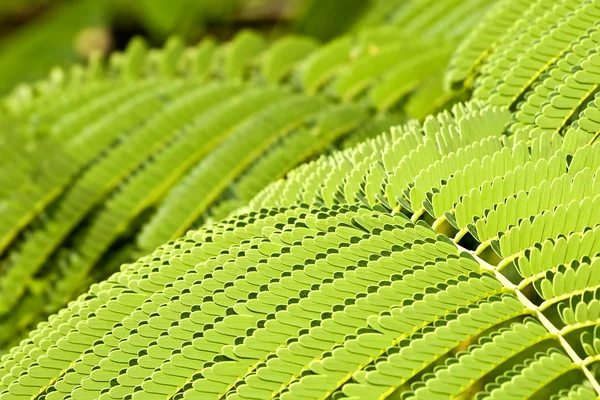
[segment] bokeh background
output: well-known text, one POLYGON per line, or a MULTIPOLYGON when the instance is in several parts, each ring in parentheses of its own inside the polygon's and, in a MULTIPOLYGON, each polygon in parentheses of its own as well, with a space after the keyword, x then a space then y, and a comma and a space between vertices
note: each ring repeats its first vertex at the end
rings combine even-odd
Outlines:
POLYGON ((0 5, 0 95, 7 93, 18 84, 33 81, 47 75, 53 67, 64 67, 79 61, 84 61, 97 51, 105 55, 114 50, 123 50, 132 37, 141 36, 151 45, 160 47, 169 36, 177 35, 188 44, 194 44, 207 34, 223 41, 228 39, 241 29, 249 28, 274 38, 290 32, 303 33, 323 42, 352 28, 377 1, 371 0, 147 0, 140 1, 124 0, 1 0, 0 5))

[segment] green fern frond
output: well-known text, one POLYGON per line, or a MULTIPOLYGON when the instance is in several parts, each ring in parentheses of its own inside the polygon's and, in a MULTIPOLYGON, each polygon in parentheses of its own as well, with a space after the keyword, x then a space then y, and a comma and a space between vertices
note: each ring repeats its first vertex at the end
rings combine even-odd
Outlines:
POLYGON ((256 198, 251 206, 260 211, 240 214, 188 234, 130 265, 74 302, 3 359, 5 396, 23 393, 54 399, 70 394, 72 398, 251 398, 384 398, 392 395, 415 399, 467 395, 485 398, 504 395, 561 396, 572 391, 583 396, 599 388, 594 373, 597 317, 600 309, 597 297, 597 227, 594 165, 596 145, 569 154, 560 136, 546 134, 533 141, 513 143, 501 137, 507 118, 506 112, 474 103, 426 120, 422 128, 416 122, 364 144, 306 164, 256 198), (476 231, 461 232, 467 225, 487 219, 512 199, 535 195, 534 188, 554 186, 564 193, 538 204, 529 201, 507 209, 511 214, 505 225, 493 225, 497 255, 484 251, 476 231), (399 212, 389 212, 385 190, 398 166, 417 171, 400 190, 399 212), (302 199, 319 199, 328 184, 314 185, 331 166, 339 171, 329 176, 341 184, 331 206, 302 205, 302 199), (277 208, 260 208, 269 199, 278 199, 277 208), (75 329, 60 333, 65 322, 75 329), (519 384, 535 370, 536 378, 519 384), (481 207, 467 212, 466 203, 481 207), (468 172, 479 164, 480 174, 468 172), (468 198, 486 198, 482 204, 468 198), (423 170, 423 159, 431 165, 423 170))
MULTIPOLYGON (((466 36, 467 28, 450 24, 457 17, 474 23, 490 2, 422 1, 411 1, 386 17, 393 26, 364 30, 321 48, 298 37, 269 46, 261 37, 247 31, 223 47, 208 41, 190 52, 171 40, 162 51, 147 50, 141 42, 134 42, 126 53, 115 55, 108 66, 93 65, 94 71, 53 76, 34 90, 15 93, 8 103, 12 115, 30 123, 46 109, 80 108, 82 117, 47 114, 48 128, 17 133, 41 150, 46 136, 76 161, 35 201, 48 206, 36 222, 37 207, 28 207, 6 234, 11 257, 0 282, 23 297, 7 297, 3 322, 5 340, 48 299, 63 302, 112 244, 143 212, 157 208, 139 235, 130 234, 138 247, 152 252, 96 283, 0 358, 0 400, 24 398, 53 399, 379 399, 514 398, 587 399, 599 396, 600 236, 600 146, 587 119, 596 113, 591 48, 597 1, 523 2, 503 2, 489 14, 505 16, 501 30, 490 29, 493 17, 483 18, 481 43, 469 36, 455 59, 468 59, 449 75, 454 83, 474 78, 476 100, 456 104, 421 121, 409 120, 381 135, 340 151, 333 146, 341 136, 366 126, 365 121, 384 110, 400 109, 410 92, 435 76, 442 83, 438 68, 425 61, 451 56, 434 45, 446 30, 451 40, 466 36), (106 129, 120 122, 122 139, 111 147, 116 138, 106 129), (561 121, 559 125, 542 126, 544 111, 561 121), (395 65, 401 51, 411 51, 403 68, 395 65), (331 148, 331 152, 289 171, 293 166, 331 148), (43 294, 44 279, 52 279, 52 295, 43 294), (104 111, 111 101, 120 104, 114 116, 104 111), (51 104, 48 96, 67 93, 60 104, 51 104), (86 149, 75 153, 75 141, 86 141, 86 149), (13 241, 27 224, 31 234, 13 241), (94 81, 99 87, 72 95, 94 81), (259 191, 245 207, 229 212, 259 191), (78 135, 59 127, 81 127, 78 135), (97 123, 85 123, 87 116, 97 115, 97 123), (199 221, 205 224, 196 230, 187 230, 199 221), (284 177, 259 190, 268 180, 284 177), (421 39, 406 43, 418 31, 421 39), (101 188, 88 195, 92 183, 101 188)), ((14 171, 14 176, 39 168, 25 162, 14 171)), ((32 150, 15 144, 19 157, 32 150)), ((30 182, 13 185, 24 193, 30 182)), ((386 7, 360 22, 366 25, 386 7)))
POLYGON ((261 35, 245 30, 223 46, 208 38, 193 48, 185 48, 179 38, 170 39, 161 50, 149 49, 142 39, 134 39, 123 53, 113 53, 106 64, 95 58, 86 66, 74 66, 71 71, 54 70, 47 80, 22 87, 4 100, 6 114, 15 133, 13 157, 1 165, 4 205, 1 211, 0 250, 6 255, 0 278, 0 290, 3 337, 5 341, 43 315, 58 309, 89 285, 91 273, 104 278, 118 266, 108 260, 107 253, 138 255, 223 212, 229 213, 249 199, 272 180, 284 176, 291 168, 338 143, 340 138, 367 130, 373 115, 382 123, 377 129, 387 129, 392 122, 405 118, 386 111, 410 98, 420 82, 440 73, 443 62, 437 52, 407 53, 404 59, 419 58, 409 74, 388 71, 389 62, 397 63, 396 49, 433 47, 417 36, 406 44, 407 35, 399 28, 383 26, 345 37, 323 47, 304 37, 286 37, 270 45, 261 35), (385 105, 368 97, 355 98, 335 89, 342 83, 370 92, 385 93, 385 105), (285 158, 284 151, 297 143, 311 143, 294 157, 285 158), (12 316, 11 308, 20 301, 27 310, 12 316), (402 92, 390 91, 400 80, 408 85, 402 92), (196 203, 185 200, 199 196, 204 200, 196 203), (386 63, 375 53, 388 54, 386 63), (352 73, 363 68, 367 76, 352 73), (424 62, 431 70, 420 70, 424 62))

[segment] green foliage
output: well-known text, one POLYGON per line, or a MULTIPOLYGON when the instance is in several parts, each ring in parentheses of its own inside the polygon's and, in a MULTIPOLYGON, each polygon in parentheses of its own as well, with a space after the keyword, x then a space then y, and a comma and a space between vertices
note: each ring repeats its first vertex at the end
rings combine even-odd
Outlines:
POLYGON ((502 134, 510 113, 502 109, 472 103, 426 119, 422 126, 415 121, 380 137, 298 168, 285 180, 274 183, 251 202, 249 211, 214 223, 163 246, 96 286, 47 323, 43 323, 4 360, 5 380, 8 395, 44 393, 46 400, 71 394, 72 398, 226 398, 236 399, 349 397, 355 399, 394 396, 429 399, 433 396, 456 396, 467 391, 478 399, 531 394, 543 398, 594 398, 597 322, 599 317, 597 241, 600 157, 592 160, 588 153, 600 151, 600 145, 570 151, 567 140, 556 134, 545 134, 531 142, 516 142, 502 134), (524 202, 523 196, 540 196, 544 186, 563 187, 562 195, 524 202), (21 361, 27 353, 39 354, 32 365, 21 361), (76 328, 65 334, 57 328, 66 323, 76 328), (39 344, 49 343, 48 351, 32 352, 39 344), (17 378, 9 378, 21 368, 28 371, 17 378), (493 218, 492 212, 511 214, 493 218), (389 201, 396 192, 393 211, 389 201))
MULTIPOLYGON (((309 0, 304 2, 301 18, 296 23, 296 31, 322 40, 330 40, 346 32, 356 21, 363 14, 373 6, 369 1, 359 0, 309 0)), ((380 1, 371 1, 371 3, 382 4, 386 2, 380 1)))
POLYGON ((118 240, 124 246, 116 254, 152 251, 95 284, 35 329, 0 359, 0 399, 334 399, 444 399, 448 398, 590 400, 600 395, 600 143, 596 143, 596 16, 600 16, 600 1, 502 0, 482 16, 490 1, 415 0, 394 8, 377 3, 356 25, 357 32, 321 46, 301 37, 289 37, 272 44, 253 32, 244 32, 224 46, 208 41, 186 50, 173 38, 162 51, 149 50, 138 40, 123 54, 115 54, 106 66, 96 62, 7 97, 3 123, 19 140, 4 138, 12 157, 3 163, 4 197, 13 200, 2 242, 10 254, 3 267, 4 331, 8 341, 16 328, 35 320, 42 305, 58 306, 118 240), (446 109, 424 118, 397 121, 412 110, 420 118, 425 107, 446 109), (453 55, 440 41, 465 39, 453 55), (43 154, 48 161, 37 165, 30 156, 43 154), (472 92, 475 100, 451 104, 472 92), (384 19, 388 26, 364 28, 384 19), (439 73, 441 64, 448 64, 445 78, 439 73), (459 17, 467 27, 450 23, 459 17), (18 209, 16 199, 30 200, 18 209))
POLYGON ((107 23, 108 17, 105 10, 98 1, 90 0, 72 1, 59 8, 51 10, 33 25, 25 27, 0 41, 0 65, 2 65, 2 75, 0 79, 0 94, 4 95, 17 84, 38 79, 47 74, 49 69, 56 66, 67 66, 81 59, 74 45, 78 34, 88 27, 101 27, 107 23))
POLYGON ((574 143, 582 144, 595 139, 599 119, 595 112, 595 96, 598 91, 599 74, 597 64, 597 51, 600 38, 597 33, 597 21, 600 14, 600 9, 595 1, 536 1, 508 0, 497 3, 493 10, 461 46, 453 59, 447 78, 449 84, 457 88, 463 84, 466 89, 473 90, 474 97, 487 100, 492 104, 505 105, 516 111, 509 127, 511 133, 522 139, 537 137, 545 132, 569 133, 574 143))
POLYGON ((441 89, 441 75, 449 50, 435 51, 435 42, 406 33, 401 27, 383 26, 344 36, 322 46, 307 37, 289 35, 272 42, 256 32, 243 30, 232 41, 220 44, 209 38, 187 49, 179 38, 171 38, 162 49, 150 49, 142 39, 133 39, 124 53, 115 52, 107 62, 94 58, 87 66, 76 65, 69 71, 55 69, 49 78, 29 86, 22 85, 4 100, 6 126, 15 132, 0 139, 13 150, 1 166, 0 252, 3 256, 0 272, 0 344, 10 344, 38 322, 68 303, 95 281, 110 276, 124 260, 132 260, 210 220, 216 221, 243 206, 271 181, 280 178, 297 165, 344 143, 346 136, 357 140, 372 137, 409 116, 420 117, 448 101, 441 89), (431 95, 430 82, 438 84, 437 100, 416 107, 410 100, 420 95, 431 95), (398 63, 398 54, 404 54, 402 63, 398 63))
POLYGON ((239 0, 182 0, 174 2, 167 2, 159 0, 148 0, 132 2, 120 0, 113 0, 113 7, 120 13, 129 13, 138 18, 141 24, 156 38, 163 38, 175 33, 188 37, 196 29, 201 29, 203 24, 216 20, 223 19, 243 7, 245 3, 239 0))
MULTIPOLYGON (((319 34, 318 30, 301 25, 322 15, 327 18, 328 7, 336 7, 335 0, 320 0, 318 4, 326 5, 325 9, 316 8, 308 14, 299 7, 291 7, 297 2, 292 0, 180 0, 173 2, 158 0, 133 1, 121 0, 3 0, 0 4, 0 62, 2 69, 0 80, 0 94, 4 95, 16 85, 41 79, 51 68, 68 66, 85 60, 95 51, 100 51, 104 54, 125 44, 129 34, 136 32, 144 34, 154 43, 161 43, 173 35, 178 35, 190 44, 212 28, 222 37, 232 37, 239 24, 265 23, 261 19, 272 20, 271 25, 279 18, 285 19, 275 28, 284 32, 295 31, 308 35, 319 34)), ((337 22, 329 21, 327 25, 333 34, 342 35, 348 26, 347 20, 339 18, 337 22)), ((358 15, 367 8, 367 3, 360 1, 353 12, 358 15)))

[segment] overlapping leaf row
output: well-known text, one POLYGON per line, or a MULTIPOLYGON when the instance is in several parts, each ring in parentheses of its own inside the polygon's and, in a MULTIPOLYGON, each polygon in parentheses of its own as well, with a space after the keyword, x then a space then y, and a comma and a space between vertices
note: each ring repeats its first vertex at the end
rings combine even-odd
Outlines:
MULTIPOLYGON (((404 191, 394 188, 399 175, 424 157, 429 157, 431 147, 426 140, 420 143, 409 133, 397 139, 395 145, 413 143, 398 159, 389 149, 372 161, 385 166, 390 159, 397 167, 380 178, 369 165, 343 164, 361 152, 360 148, 301 167, 292 173, 289 180, 275 183, 254 201, 253 207, 313 199, 331 207, 338 203, 360 201, 374 208, 395 206, 394 210, 412 214, 413 223, 420 215, 426 219, 434 218, 433 228, 454 237, 454 242, 471 249, 483 268, 493 272, 505 288, 516 293, 521 304, 558 338, 564 351, 571 358, 562 373, 550 366, 546 373, 549 390, 537 378, 526 393, 539 395, 545 398, 558 390, 555 379, 584 364, 583 373, 597 392, 599 388, 593 375, 598 361, 598 260, 598 189, 599 145, 577 148, 570 139, 546 133, 528 145, 524 142, 504 146, 491 156, 481 152, 477 143, 444 156, 436 154, 404 191), (316 185, 300 183, 314 176, 319 182, 319 170, 333 169, 338 186, 327 183, 316 185), (388 202, 383 196, 400 193, 395 202, 388 202), (453 164, 462 156, 474 161, 453 164)), ((448 353, 447 331, 435 327, 402 343, 411 349, 394 349, 384 362, 376 361, 374 367, 362 365, 366 371, 352 375, 353 382, 342 390, 351 398, 372 398, 377 391, 383 396, 402 393, 409 399, 408 387, 412 387, 416 398, 433 398, 448 389, 441 385, 454 382, 456 392, 448 393, 454 395, 468 389, 468 378, 483 385, 490 380, 476 375, 482 365, 466 357, 462 367, 450 367, 455 361, 447 361, 448 371, 438 368, 433 375, 423 375, 423 384, 415 382, 414 373, 435 360, 431 346, 440 347, 439 355, 448 353)), ((522 395, 523 378, 512 378, 516 371, 510 371, 486 389, 494 397, 522 395)), ((439 314, 439 308, 420 307, 406 327, 412 328, 423 314, 439 314)), ((453 142, 436 135, 428 135, 437 138, 439 149, 453 142)), ((370 327, 385 334, 387 327, 374 322, 370 327)), ((551 358, 538 365, 559 363, 550 352, 546 355, 551 358)), ((430 119, 425 124, 425 134, 438 123, 430 119)), ((306 378, 306 387, 326 378, 306 378)), ((332 372, 316 374, 340 378, 331 366, 332 372)), ((473 352, 474 360, 483 361, 482 352, 473 352)), ((535 358, 547 356, 537 355, 516 369, 524 368, 535 358)), ((315 372, 325 367, 324 363, 309 368, 315 372)), ((511 369, 515 363, 508 361, 504 367, 511 369)), ((498 356, 491 348, 490 360, 498 356)), ((464 340, 477 331, 468 331, 464 340)), ((592 390, 587 397, 595 398, 592 390)))
MULTIPOLYGON (((321 47, 308 38, 286 37, 269 46, 261 36, 245 31, 222 47, 207 39, 195 48, 185 49, 178 40, 170 40, 161 51, 148 50, 140 40, 134 40, 124 54, 114 53, 106 67, 97 59, 85 67, 78 66, 68 73, 54 70, 49 79, 30 88, 22 87, 5 102, 17 124, 14 139, 6 139, 14 148, 11 159, 2 164, 3 201, 0 249, 4 254, 0 283, 1 343, 6 343, 45 314, 59 309, 92 281, 103 278, 123 260, 183 234, 189 227, 211 215, 215 220, 244 204, 269 182, 282 176, 296 164, 319 153, 343 136, 356 131, 366 138, 402 120, 395 105, 403 103, 411 114, 424 115, 448 100, 438 95, 440 102, 424 102, 422 97, 441 92, 441 71, 451 47, 438 48, 430 31, 427 37, 409 36, 413 30, 388 26, 341 38, 321 47)), ((447 0, 443 8, 422 16, 433 27, 448 22, 440 14, 461 6, 447 0)), ((484 8, 484 1, 469 12, 480 15, 484 8)), ((400 16, 393 22, 402 25, 400 16)))
POLYGON ((482 63, 488 56, 490 52, 493 56, 494 47, 504 39, 511 32, 517 32, 526 27, 526 21, 533 14, 538 14, 541 7, 548 7, 551 2, 539 2, 535 0, 502 0, 496 2, 462 42, 453 54, 449 63, 445 79, 448 89, 455 88, 459 89, 463 86, 472 90, 474 76, 478 71, 482 63))
POLYGON ((319 160, 295 170, 288 180, 273 184, 253 202, 257 210, 209 226, 166 245, 99 284, 40 327, 2 359, 4 393, 0 398, 40 397, 46 399, 177 398, 288 399, 401 397, 431 399, 470 393, 480 399, 535 395, 544 398, 595 398, 598 358, 598 251, 600 146, 570 148, 569 141, 556 134, 546 134, 530 142, 515 142, 502 135, 509 113, 473 103, 427 119, 422 126, 415 122, 357 147, 319 160), (320 182, 325 170, 336 183, 320 182), (365 163, 353 162, 366 153, 372 156, 365 163))
POLYGON ((536 137, 545 132, 573 132, 573 137, 580 145, 594 138, 600 123, 597 113, 597 95, 600 82, 600 60, 598 53, 600 42, 597 23, 600 16, 600 2, 589 0, 505 0, 498 3, 493 12, 488 14, 481 24, 463 44, 453 59, 447 78, 448 84, 474 90, 475 97, 489 101, 493 104, 509 106, 516 111, 509 131, 522 139, 536 137))

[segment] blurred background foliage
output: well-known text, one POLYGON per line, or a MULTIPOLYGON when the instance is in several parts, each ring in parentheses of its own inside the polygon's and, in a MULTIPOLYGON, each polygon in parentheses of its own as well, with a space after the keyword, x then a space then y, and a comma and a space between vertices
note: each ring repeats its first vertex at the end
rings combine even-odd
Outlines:
POLYGON ((187 44, 194 44, 207 34, 220 39, 229 39, 240 29, 251 28, 273 37, 292 32, 301 33, 325 41, 357 26, 371 18, 365 11, 385 12, 386 3, 397 6, 397 1, 355 0, 146 0, 139 1, 124 0, 1 0, 0 5, 0 95, 7 93, 18 83, 30 82, 46 75, 55 66, 64 67, 79 61, 84 61, 95 52, 107 54, 114 50, 122 50, 133 36, 143 36, 149 44, 159 46, 171 35, 179 35, 187 44))
MULTIPOLYGON (((86 289, 157 246, 211 220, 219 220, 247 204, 262 188, 301 163, 372 138, 394 126, 447 108, 469 94, 465 91, 450 91, 443 78, 453 51, 494 2, 489 0, 0 0, 0 243, 0 354, 32 327, 86 289), (287 96, 289 101, 272 101, 287 96)), ((464 76, 479 53, 479 41, 459 58, 464 76)), ((378 151, 366 144, 356 157, 378 151)), ((365 163, 375 175, 381 163, 365 163)))

